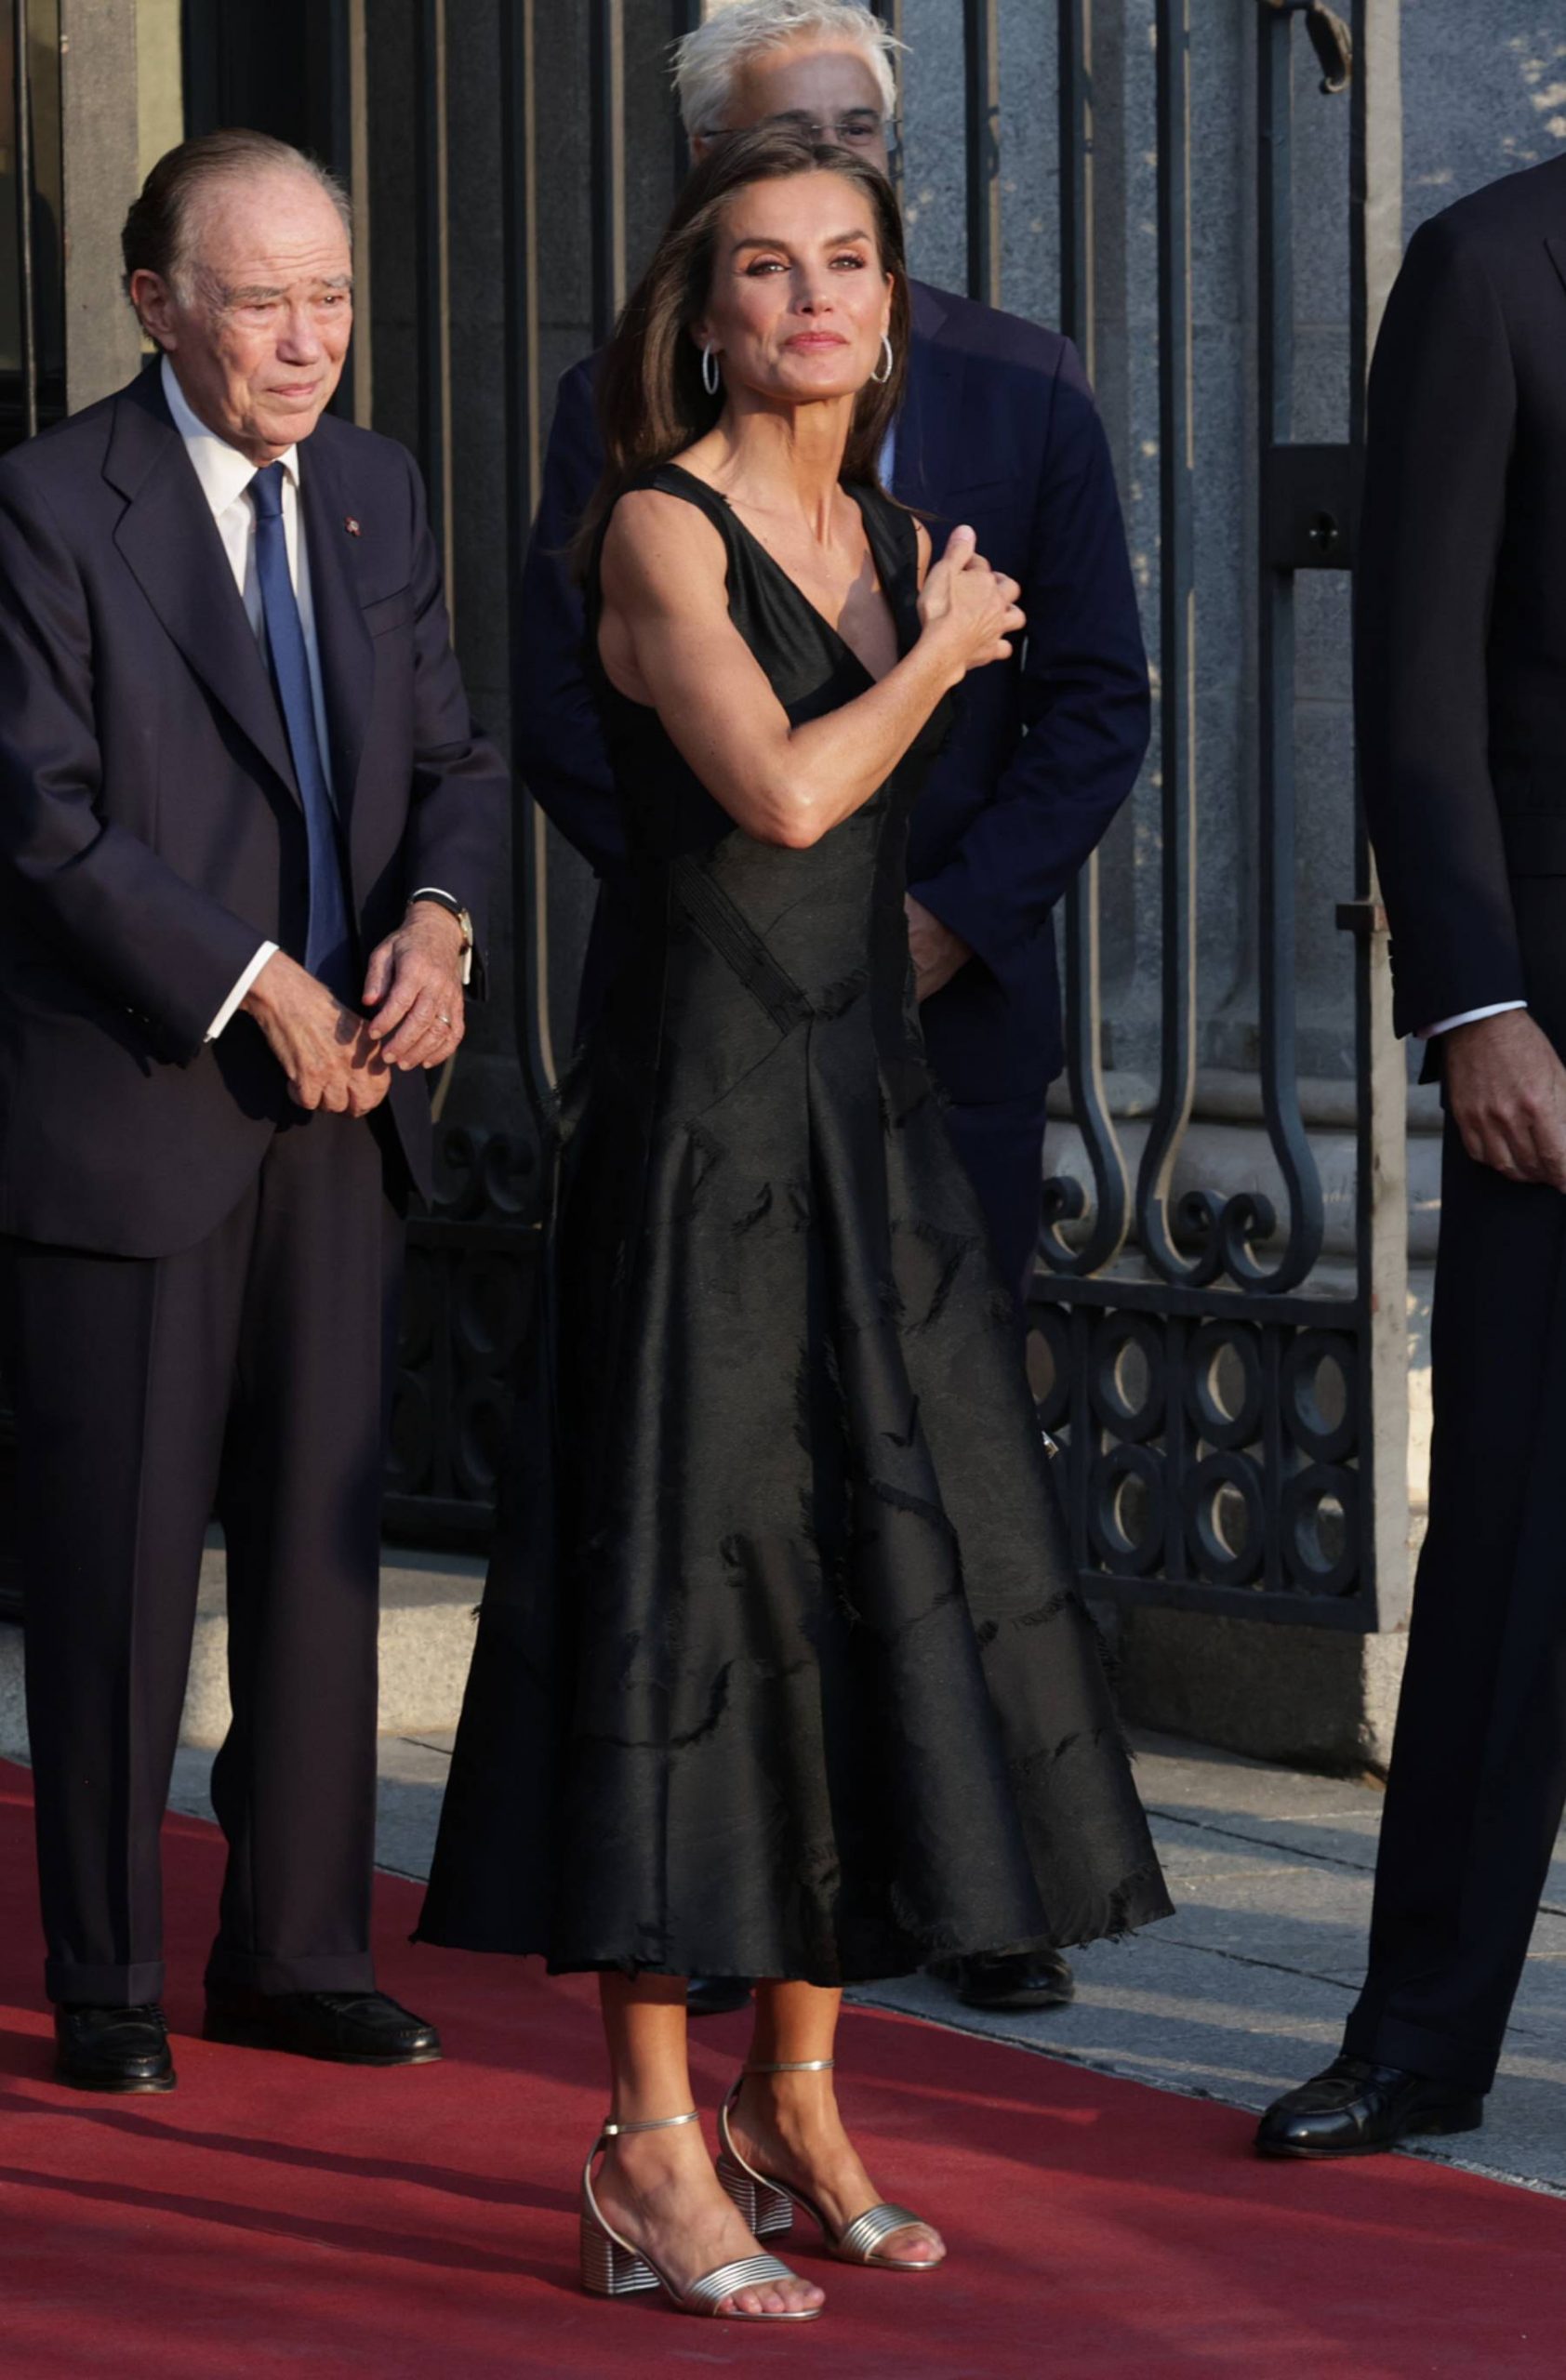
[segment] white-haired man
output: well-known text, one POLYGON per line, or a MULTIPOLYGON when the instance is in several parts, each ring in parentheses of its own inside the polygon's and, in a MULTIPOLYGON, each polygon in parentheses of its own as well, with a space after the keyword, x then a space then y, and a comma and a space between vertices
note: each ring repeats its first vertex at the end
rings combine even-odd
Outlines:
POLYGON ((438 2057, 436 2030, 376 1990, 369 1934, 375 1802, 379 1480, 405 1201, 431 1169, 429 1070, 454 1051, 506 804, 506 773, 472 723, 458 671, 418 471, 404 449, 327 415, 351 337, 352 283, 346 198, 305 156, 261 134, 232 129, 184 142, 154 166, 124 227, 126 284, 159 365, 0 463, 0 1343, 16 1408, 28 1697, 43 1911, 60 2079, 83 2089, 163 2092, 176 2081, 165 2020, 159 1831, 179 1730, 205 1530, 215 1509, 225 1527, 232 1721, 210 1783, 230 1854, 206 1984, 207 2037, 369 2066, 438 2057))
MULTIPOLYGON (((912 826, 909 931, 930 1062, 949 1094, 949 1128, 983 1205, 1003 1276, 1024 1297, 1034 1261, 1046 1093, 1064 1059, 1052 912, 1133 787, 1147 743, 1149 689, 1109 452, 1078 355, 1059 334, 914 281, 908 397, 882 468, 896 495, 940 524, 974 523, 987 557, 1021 582, 1029 634, 1019 657, 975 679, 912 826)), ((562 557, 602 469, 591 357, 563 378, 524 583, 516 754, 534 795, 603 879, 581 1003, 592 1013, 625 932, 617 890, 628 868, 625 831, 584 666, 582 605, 562 557)), ((676 90, 693 153, 765 121, 796 122, 889 170, 895 139, 895 37, 856 0, 731 0, 677 46, 676 90)), ((1071 1997, 1071 1971, 1056 1951, 964 1962, 954 1980, 965 2001, 989 2008, 1039 2007, 1071 1997)), ((692 2006, 734 2004, 729 1987, 695 1986, 692 2006)))

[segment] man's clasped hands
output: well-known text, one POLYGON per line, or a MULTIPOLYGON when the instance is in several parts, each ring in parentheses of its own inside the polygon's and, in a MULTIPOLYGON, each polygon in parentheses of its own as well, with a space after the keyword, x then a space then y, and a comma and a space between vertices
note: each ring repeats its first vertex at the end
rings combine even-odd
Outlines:
POLYGON ((368 1018, 345 1008, 326 986, 282 951, 272 954, 247 992, 242 1006, 255 1018, 285 1075, 290 1094, 299 1106, 364 1116, 386 1097, 394 1071, 409 1072, 441 1064, 453 1054, 464 1034, 463 930, 456 917, 433 902, 412 904, 398 930, 376 947, 367 965, 362 998, 368 1018))

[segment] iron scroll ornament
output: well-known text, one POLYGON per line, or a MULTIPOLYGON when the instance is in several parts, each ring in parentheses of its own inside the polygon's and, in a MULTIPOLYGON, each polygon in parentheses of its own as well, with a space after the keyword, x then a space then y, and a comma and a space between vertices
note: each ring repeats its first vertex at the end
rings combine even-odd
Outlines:
POLYGON ((1062 1235, 1062 1225, 1080 1223, 1090 1215, 1089 1197, 1082 1183, 1067 1174, 1047 1177, 1042 1186, 1038 1250, 1052 1274, 1082 1278, 1103 1271, 1119 1254, 1126 1238, 1130 1217, 1130 1184, 1124 1157, 1111 1117, 1104 1085, 1098 1030, 1098 920, 1097 860, 1094 854, 1067 901, 1065 958, 1068 990, 1068 1080, 1071 1109, 1088 1157, 1094 1180, 1091 1220, 1081 1244, 1073 1247, 1062 1235))

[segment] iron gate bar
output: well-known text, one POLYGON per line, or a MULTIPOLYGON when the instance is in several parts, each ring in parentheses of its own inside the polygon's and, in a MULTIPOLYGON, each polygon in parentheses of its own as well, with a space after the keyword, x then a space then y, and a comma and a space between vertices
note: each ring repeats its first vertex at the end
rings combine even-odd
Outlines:
MULTIPOLYGON (((1406 1058, 1392 1025, 1388 929, 1360 793, 1356 751, 1354 843, 1355 905, 1366 927, 1354 936, 1356 1132, 1356 1257, 1361 1321, 1356 1389, 1359 1409, 1366 1418, 1360 1461, 1367 1482, 1360 1510, 1360 1565, 1377 1626, 1385 1630, 1406 1622, 1412 1588, 1407 1508, 1409 1395, 1406 1058)), ((1350 100, 1349 217, 1350 311, 1349 442, 1358 467, 1364 450, 1369 354, 1380 309, 1397 268, 1400 241, 1371 183, 1374 167, 1386 171, 1388 144, 1372 142, 1372 126, 1386 89, 1391 109, 1401 107, 1396 21, 1375 0, 1356 0, 1350 21, 1354 64, 1350 100)))
POLYGON ((1181 1316, 1239 1324, 1254 1322, 1339 1331, 1357 1329, 1361 1309, 1354 1297, 1331 1293, 1252 1291, 1221 1289, 1216 1297, 1207 1284, 1176 1284, 1117 1271, 1111 1276, 1071 1283, 1068 1291, 1048 1303, 1053 1306, 1181 1316))
MULTIPOLYGON (((1072 1114, 1089 1159, 1094 1183, 1091 1223, 1082 1244, 1074 1250, 1060 1234, 1060 1224, 1080 1222, 1090 1210, 1082 1186, 1069 1176, 1052 1176, 1042 1183, 1040 1250, 1054 1273, 1073 1277, 1095 1273, 1112 1262, 1123 1245, 1129 1223, 1130 1187, 1125 1160, 1108 1107, 1101 1058, 1100 888, 1098 853, 1094 852, 1066 895, 1064 950, 1068 1078, 1072 1114)), ((1091 382, 1096 363, 1093 284, 1091 0, 1059 0, 1057 27, 1058 174, 1062 331, 1077 345, 1091 382)))
POLYGON ((591 0, 590 55, 592 188, 591 192, 592 335, 595 348, 608 338, 625 298, 626 239, 623 113, 623 0, 591 0))
POLYGON ((1000 304, 1002 281, 999 149, 999 0, 963 0, 966 222, 968 296, 989 305, 1000 304))
MULTIPOLYGON (((518 694, 517 645, 522 630, 522 583, 527 541, 539 491, 541 450, 537 286, 537 106, 535 71, 536 0, 501 0, 500 53, 503 241, 506 300, 504 309, 505 506, 513 737, 518 694)), ((546 820, 519 778, 515 780, 512 813, 513 1002, 524 1091, 541 1134, 551 1110, 556 1077, 550 1024, 546 820)))
MULTIPOLYGON (((1284 1249, 1270 1266, 1251 1255, 1250 1238, 1270 1238, 1275 1220, 1266 1199, 1230 1200, 1223 1213, 1224 1263, 1234 1278, 1255 1288, 1290 1289, 1307 1276, 1320 1255, 1325 1228, 1320 1174, 1305 1131, 1298 1098, 1295 1028, 1295 894, 1294 584, 1293 572, 1274 564, 1266 504, 1262 508, 1258 618, 1259 843, 1258 985, 1263 1105, 1268 1140, 1288 1195, 1289 1215, 1284 1249)), ((1267 10, 1257 24, 1258 386, 1259 468, 1265 488, 1271 452, 1288 442, 1293 427, 1293 14, 1267 10)))
POLYGON ((1205 1261, 1188 1262, 1175 1248, 1167 1208, 1174 1168, 1191 1112, 1196 1076, 1194 641, 1192 485, 1189 146, 1190 140, 1189 0, 1156 0, 1156 70, 1160 487, 1161 940, 1161 968, 1162 1032, 1159 1096, 1138 1174, 1135 1206, 1138 1236, 1148 1262, 1170 1282, 1203 1277, 1205 1261))
POLYGON ((417 164, 418 321, 417 344, 418 380, 419 460, 425 483, 431 530, 441 560, 449 607, 455 619, 457 591, 452 583, 452 536, 447 423, 449 372, 446 237, 445 108, 445 0, 419 0, 417 26, 418 86, 417 164))
POLYGON ((20 347, 24 436, 35 436, 39 426, 37 339, 33 217, 33 182, 32 101, 29 42, 28 0, 13 0, 15 169, 20 347))

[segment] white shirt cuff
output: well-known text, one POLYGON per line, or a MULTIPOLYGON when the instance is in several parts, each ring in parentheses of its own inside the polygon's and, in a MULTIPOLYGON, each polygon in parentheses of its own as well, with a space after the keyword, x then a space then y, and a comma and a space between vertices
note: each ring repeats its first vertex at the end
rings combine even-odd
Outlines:
POLYGON ((240 1006, 260 972, 279 948, 273 942, 263 942, 237 981, 209 1026, 206 1038, 208 1044, 219 1037, 240 1006))
POLYGON ((1525 1009, 1528 1003, 1521 1000, 1509 1000, 1478 1008, 1453 1015, 1419 1030, 1416 1038, 1427 1039, 1436 1038, 1459 1026, 1508 1012, 1525 1009))

